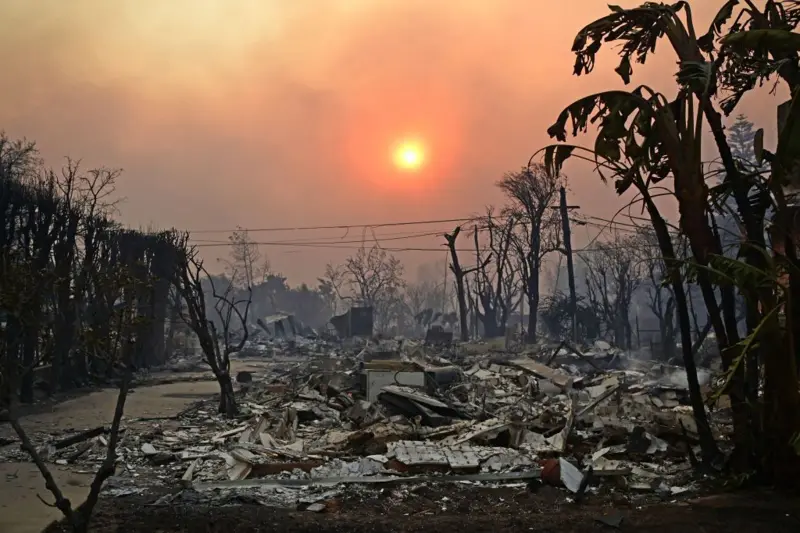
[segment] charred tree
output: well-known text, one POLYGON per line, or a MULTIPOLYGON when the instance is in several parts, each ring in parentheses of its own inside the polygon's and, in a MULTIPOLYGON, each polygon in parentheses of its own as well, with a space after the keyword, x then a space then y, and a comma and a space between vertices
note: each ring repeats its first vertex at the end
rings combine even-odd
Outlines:
POLYGON ((540 297, 539 285, 543 260, 547 254, 559 248, 559 228, 560 219, 557 212, 552 209, 559 192, 559 188, 564 180, 560 175, 551 175, 542 164, 531 164, 517 172, 507 173, 497 184, 510 200, 512 204, 504 210, 504 214, 514 220, 514 229, 510 234, 513 248, 520 266, 520 275, 529 310, 527 330, 527 342, 536 343, 540 297))
POLYGON ((510 260, 510 252, 515 224, 514 217, 507 217, 501 222, 494 217, 492 209, 488 208, 486 215, 479 220, 488 240, 486 247, 481 247, 480 240, 481 233, 476 225, 473 235, 476 257, 476 264, 481 265, 474 273, 475 289, 475 300, 479 305, 475 307, 477 316, 484 328, 484 336, 491 338, 505 336, 508 318, 513 306, 513 294, 516 273, 510 260))
POLYGON ((487 257, 482 264, 468 268, 463 268, 459 260, 456 244, 457 239, 461 231, 461 226, 457 226, 451 234, 444 234, 450 257, 450 263, 449 267, 454 276, 459 315, 460 338, 463 343, 469 340, 468 310, 467 301, 467 294, 465 284, 465 277, 481 268, 485 268, 489 261, 491 261, 491 257, 487 257))
MULTIPOLYGON (((241 350, 248 338, 247 318, 253 293, 248 287, 246 299, 236 300, 234 296, 234 288, 231 283, 222 294, 217 293, 213 280, 203 266, 202 260, 197 257, 196 249, 184 247, 184 251, 179 256, 176 264, 175 285, 185 305, 182 317, 187 326, 197 335, 205 360, 209 364, 220 387, 219 413, 229 417, 239 414, 230 371, 230 354, 241 350), (214 321, 209 318, 206 310, 205 299, 204 278, 210 282, 212 295, 215 301, 214 310, 221 325, 219 331, 214 321), (238 341, 233 345, 233 335, 238 332, 232 328, 239 324, 238 341)), ((186 243, 187 236, 181 242, 186 243)))

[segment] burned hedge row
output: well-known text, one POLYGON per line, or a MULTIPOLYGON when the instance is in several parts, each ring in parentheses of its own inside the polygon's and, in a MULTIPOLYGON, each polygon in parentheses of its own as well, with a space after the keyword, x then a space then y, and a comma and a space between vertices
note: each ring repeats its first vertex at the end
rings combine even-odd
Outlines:
POLYGON ((174 264, 186 238, 173 231, 149 232, 125 229, 113 220, 114 204, 110 200, 119 171, 102 168, 83 171, 78 162, 68 160, 58 172, 44 167, 33 142, 13 141, 2 135, 0 139, 0 398, 4 403, 16 398, 25 403, 33 400, 37 389, 48 393, 114 377, 123 350, 130 350, 125 359, 138 369, 161 363, 165 357, 165 330, 174 264))

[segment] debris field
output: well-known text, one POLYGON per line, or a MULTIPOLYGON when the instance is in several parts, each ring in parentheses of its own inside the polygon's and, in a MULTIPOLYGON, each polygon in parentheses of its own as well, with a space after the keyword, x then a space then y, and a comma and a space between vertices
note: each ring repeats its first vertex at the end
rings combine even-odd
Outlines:
MULTIPOLYGON (((126 419, 120 438, 117 474, 107 481, 106 496, 159 494, 154 505, 251 503, 325 513, 344 494, 377 492, 450 483, 483 487, 518 486, 533 490, 545 484, 563 492, 566 500, 578 502, 588 494, 618 495, 632 501, 641 498, 671 499, 699 491, 705 474, 693 459, 699 453, 684 369, 642 360, 600 341, 582 350, 565 343, 558 347, 539 345, 511 352, 501 343, 488 341, 435 347, 404 339, 335 343, 299 338, 290 341, 250 342, 238 356, 259 362, 257 372, 240 372, 236 379, 240 416, 227 420, 216 413, 216 401, 199 401, 173 418, 126 419)), ((80 428, 62 435, 32 435, 45 461, 94 472, 105 456, 108 427, 80 428)), ((723 447, 730 420, 725 408, 712 411, 712 428, 723 447)), ((12 442, 0 449, 4 460, 27 460, 24 452, 12 442)), ((710 392, 711 371, 700 370, 701 385, 710 392)), ((177 370, 202 365, 199 361, 183 361, 175 364, 177 370)))

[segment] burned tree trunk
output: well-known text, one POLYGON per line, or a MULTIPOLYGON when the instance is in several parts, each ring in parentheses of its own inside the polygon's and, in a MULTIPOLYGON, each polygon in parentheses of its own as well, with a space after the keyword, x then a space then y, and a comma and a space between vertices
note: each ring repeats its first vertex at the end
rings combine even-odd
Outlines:
MULTIPOLYGON (((451 260, 450 269, 454 274, 459 314, 460 338, 462 342, 466 342, 469 338, 468 314, 465 281, 465 277, 476 270, 481 267, 476 267, 465 269, 461 266, 458 256, 456 245, 457 238, 461 231, 461 227, 459 225, 452 233, 444 235, 448 247, 451 260)), ((489 259, 485 260, 488 264, 489 259)))
POLYGON ((511 201, 511 206, 506 210, 512 224, 519 227, 519 231, 515 231, 510 236, 514 242, 514 249, 521 267, 523 290, 527 298, 529 311, 526 342, 535 343, 537 339, 538 317, 540 299, 539 282, 542 262, 546 254, 559 248, 559 232, 560 214, 551 208, 559 193, 560 187, 566 179, 558 173, 551 173, 544 165, 530 163, 519 171, 506 173, 497 184, 511 201))
POLYGON ((498 311, 494 304, 494 299, 492 294, 488 292, 476 292, 476 299, 480 304, 484 311, 476 310, 477 316, 483 328, 483 335, 488 338, 493 338, 502 337, 505 333, 504 327, 498 323, 497 319, 498 311))
POLYGON ((219 413, 224 415, 227 417, 232 417, 238 415, 238 408, 233 387, 230 370, 217 372, 216 377, 220 387, 220 400, 218 410, 219 413))
POLYGON ((642 184, 640 188, 653 226, 666 268, 667 273, 673 292, 678 319, 682 345, 683 365, 686 372, 692 410, 697 425, 701 448, 705 460, 712 461, 721 454, 712 435, 700 388, 694 356, 688 303, 680 273, 678 261, 666 222, 660 213, 646 187, 642 184))
POLYGON ((117 446, 119 439, 120 427, 131 379, 131 371, 129 366, 124 372, 118 395, 114 414, 110 430, 106 455, 91 483, 89 493, 85 501, 76 508, 63 494, 47 466, 20 423, 12 403, 9 410, 9 422, 20 440, 22 449, 27 452, 45 480, 46 487, 55 498, 54 506, 60 510, 74 533, 88 533, 90 521, 104 483, 115 472, 117 456, 117 446))
POLYGON ((234 296, 235 289, 231 283, 223 294, 218 294, 215 289, 213 279, 204 268, 195 249, 186 249, 187 235, 181 239, 182 250, 179 254, 173 279, 177 290, 186 306, 186 312, 180 314, 189 328, 197 335, 204 356, 220 386, 219 412, 229 417, 239 414, 230 373, 230 354, 241 350, 248 338, 247 318, 252 298, 252 290, 247 288, 247 298, 237 301, 234 296), (211 283, 212 295, 215 301, 214 308, 220 324, 220 330, 208 316, 205 303, 205 291, 203 287, 203 277, 211 283), (241 335, 236 345, 232 344, 234 318, 236 323, 242 327, 241 335))
POLYGON ((478 316, 484 327, 484 335, 488 337, 499 337, 505 335, 508 317, 512 303, 509 297, 514 285, 515 273, 511 267, 508 257, 515 220, 510 216, 503 225, 498 225, 492 213, 492 208, 488 208, 487 215, 480 219, 488 237, 488 255, 483 259, 479 238, 479 229, 476 225, 473 235, 476 257, 476 262, 479 266, 475 270, 476 299, 482 307, 482 311, 477 310, 478 316))
POLYGON ((541 278, 538 265, 527 281, 527 297, 529 309, 527 332, 527 342, 534 343, 537 341, 538 317, 538 312, 540 301, 539 278, 541 278))

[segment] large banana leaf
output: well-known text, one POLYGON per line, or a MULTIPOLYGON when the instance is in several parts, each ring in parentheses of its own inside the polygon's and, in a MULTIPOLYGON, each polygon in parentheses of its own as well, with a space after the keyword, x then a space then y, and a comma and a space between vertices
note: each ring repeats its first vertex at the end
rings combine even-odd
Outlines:
MULTIPOLYGON (((667 34, 673 42, 673 47, 679 47, 682 53, 690 49, 686 47, 689 36, 682 24, 677 19, 677 13, 683 10, 689 12, 688 2, 680 1, 673 4, 646 2, 639 7, 630 9, 624 9, 617 6, 609 6, 612 12, 584 27, 577 35, 573 44, 572 51, 577 55, 573 73, 577 75, 591 72, 594 67, 596 56, 605 42, 622 41, 619 53, 621 57, 620 63, 615 70, 626 84, 630 82, 632 73, 632 61, 645 64, 648 54, 654 52, 658 41, 667 34)), ((702 57, 692 57, 694 61, 702 57)))
POLYGON ((786 30, 778 29, 756 29, 733 33, 726 36, 721 40, 722 44, 735 50, 752 52, 760 54, 771 54, 775 55, 786 52, 796 52, 800 51, 800 34, 786 30))

